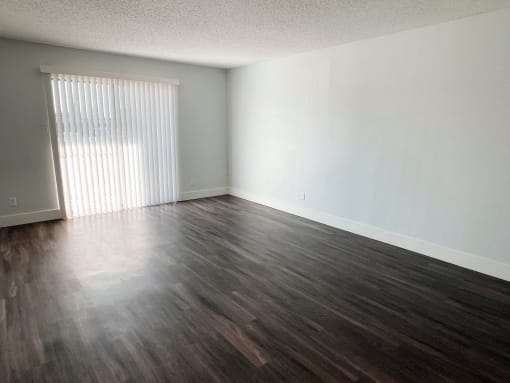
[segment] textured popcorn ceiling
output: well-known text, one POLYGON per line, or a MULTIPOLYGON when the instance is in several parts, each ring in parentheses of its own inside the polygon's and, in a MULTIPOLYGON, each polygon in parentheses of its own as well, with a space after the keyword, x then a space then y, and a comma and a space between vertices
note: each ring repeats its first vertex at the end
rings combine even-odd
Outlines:
POLYGON ((0 0, 0 36, 58 45, 213 65, 223 67, 232 67, 278 57, 442 22, 489 11, 510 7, 510 0, 225 0, 0 0))

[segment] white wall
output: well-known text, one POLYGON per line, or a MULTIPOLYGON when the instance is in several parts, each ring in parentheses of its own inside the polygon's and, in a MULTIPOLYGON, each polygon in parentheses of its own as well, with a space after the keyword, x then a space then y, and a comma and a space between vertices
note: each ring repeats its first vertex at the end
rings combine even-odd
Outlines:
MULTIPOLYGON (((43 64, 65 67, 76 67, 104 71, 176 78, 180 80, 179 95, 179 119, 180 155, 182 190, 186 193, 215 188, 223 188, 227 185, 226 112, 226 70, 125 56, 72 49, 0 39, 0 222, 2 216, 56 209, 58 205, 56 195, 53 166, 50 149, 47 114, 44 96, 43 77, 39 72, 39 66, 43 64), (18 208, 8 207, 8 199, 15 195, 18 200, 18 208)), ((11 224, 17 219, 5 221, 11 224)), ((189 197, 194 193, 184 194, 189 197)))
POLYGON ((510 264, 510 9, 425 28, 235 69, 229 73, 229 178, 233 193, 303 215, 436 256, 469 267, 503 277, 510 277, 509 268, 498 274, 497 268, 506 266, 492 260, 510 264), (300 191, 306 192, 306 200, 299 200, 300 191))

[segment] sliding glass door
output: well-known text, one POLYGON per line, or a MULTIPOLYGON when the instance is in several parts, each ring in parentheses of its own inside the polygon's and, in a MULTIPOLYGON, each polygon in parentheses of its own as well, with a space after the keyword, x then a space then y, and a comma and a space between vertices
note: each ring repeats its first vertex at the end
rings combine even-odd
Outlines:
POLYGON ((141 81, 89 76, 82 76, 53 73, 50 77, 63 193, 66 215, 70 217, 109 212, 124 209, 173 202, 177 200, 176 135, 176 106, 177 85, 167 82, 141 81))

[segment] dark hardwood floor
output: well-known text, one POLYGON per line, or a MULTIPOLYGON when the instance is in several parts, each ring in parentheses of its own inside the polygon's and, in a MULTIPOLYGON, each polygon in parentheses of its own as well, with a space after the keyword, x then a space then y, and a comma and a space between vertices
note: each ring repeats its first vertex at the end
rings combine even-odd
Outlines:
POLYGON ((0 382, 254 382, 428 382, 510 382, 510 283, 478 274, 433 259, 306 220, 236 198, 228 196, 57 222, 35 224, 0 230, 0 382))

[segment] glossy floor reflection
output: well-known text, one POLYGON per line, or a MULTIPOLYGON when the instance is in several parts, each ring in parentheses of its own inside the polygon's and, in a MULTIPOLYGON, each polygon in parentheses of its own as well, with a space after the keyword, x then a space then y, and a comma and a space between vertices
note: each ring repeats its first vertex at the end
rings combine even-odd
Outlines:
POLYGON ((0 382, 400 382, 510 382, 510 284, 387 245, 229 196, 194 201, 0 230, 0 382))

